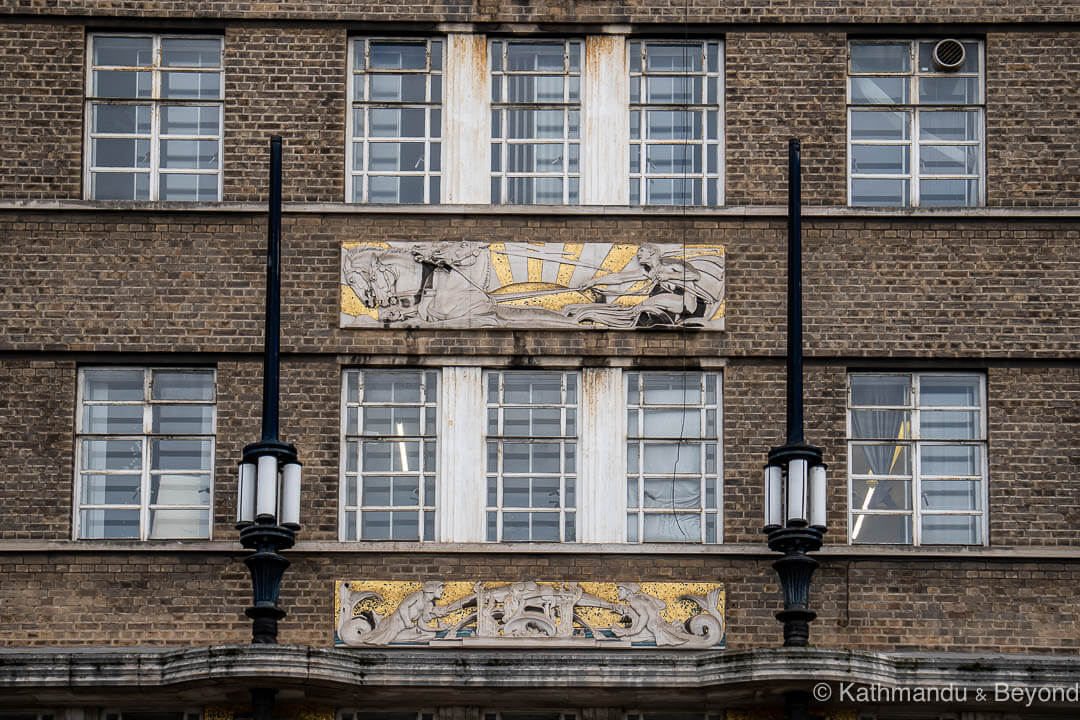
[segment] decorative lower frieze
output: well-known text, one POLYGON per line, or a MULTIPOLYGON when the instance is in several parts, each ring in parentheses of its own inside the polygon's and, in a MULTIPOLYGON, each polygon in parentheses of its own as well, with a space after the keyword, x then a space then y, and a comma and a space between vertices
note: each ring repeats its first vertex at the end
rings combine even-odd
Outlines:
POLYGON ((364 580, 336 582, 335 614, 336 618, 335 645, 359 647, 402 645, 445 646, 553 646, 696 649, 725 647, 725 592, 723 584, 658 582, 445 581, 433 580, 422 582, 364 580))
POLYGON ((710 245, 528 242, 483 242, 463 240, 432 243, 402 242, 349 242, 342 245, 341 274, 341 327, 522 328, 629 329, 652 327, 711 330, 725 329, 725 247, 710 245))

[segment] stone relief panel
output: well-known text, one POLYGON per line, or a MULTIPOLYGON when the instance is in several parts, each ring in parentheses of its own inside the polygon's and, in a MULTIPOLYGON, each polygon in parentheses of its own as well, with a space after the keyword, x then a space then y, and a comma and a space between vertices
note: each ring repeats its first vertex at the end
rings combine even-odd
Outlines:
POLYGON ((433 243, 395 242, 343 243, 341 269, 341 327, 492 328, 631 329, 657 327, 723 330, 725 321, 725 250, 723 245, 580 243, 491 243, 465 240, 433 243))
POLYGON ((684 649, 723 648, 725 643, 725 592, 723 584, 709 583, 633 582, 565 582, 531 581, 508 582, 432 581, 418 582, 394 581, 337 581, 335 599, 335 645, 358 647, 402 645, 447 646, 519 646, 642 647, 684 649))

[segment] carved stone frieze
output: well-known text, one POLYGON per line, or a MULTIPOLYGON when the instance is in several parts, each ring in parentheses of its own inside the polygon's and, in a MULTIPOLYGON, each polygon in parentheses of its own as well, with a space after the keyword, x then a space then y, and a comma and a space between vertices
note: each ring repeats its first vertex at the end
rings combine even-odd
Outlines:
POLYGON ((713 583, 556 582, 542 581, 497 582, 441 581, 434 580, 423 582, 385 581, 337 581, 335 644, 355 647, 401 645, 455 646, 468 645, 486 646, 557 645, 694 649, 724 647, 724 585, 713 583))
POLYGON ((341 327, 546 328, 629 329, 659 327, 723 330, 725 318, 725 254, 723 245, 621 244, 607 242, 569 243, 484 242, 465 240, 433 243, 398 242, 344 243, 342 250, 341 279, 341 327))

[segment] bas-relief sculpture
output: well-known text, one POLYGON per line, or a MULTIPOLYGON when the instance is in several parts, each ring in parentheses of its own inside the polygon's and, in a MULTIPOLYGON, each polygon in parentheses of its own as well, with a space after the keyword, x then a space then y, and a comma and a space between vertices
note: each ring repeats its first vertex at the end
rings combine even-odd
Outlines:
POLYGON ((709 583, 484 582, 338 581, 336 600, 336 644, 357 647, 398 645, 473 646, 555 645, 692 649, 724 647, 724 585, 709 583))
POLYGON ((342 253, 341 327, 482 328, 486 327, 630 329, 652 327, 724 330, 725 306, 725 257, 722 245, 579 243, 486 243, 464 240, 433 243, 344 243, 342 253))

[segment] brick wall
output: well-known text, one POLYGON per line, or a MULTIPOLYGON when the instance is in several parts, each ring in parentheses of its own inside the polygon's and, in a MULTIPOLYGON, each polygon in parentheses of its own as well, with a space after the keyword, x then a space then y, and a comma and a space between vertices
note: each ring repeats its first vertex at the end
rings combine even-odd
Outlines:
POLYGON ((52 198, 75 199, 80 197, 82 177, 83 84, 85 80, 84 31, 79 25, 2 23, 0 29, 0 131, 4 146, 0 156, 0 198, 52 198))

